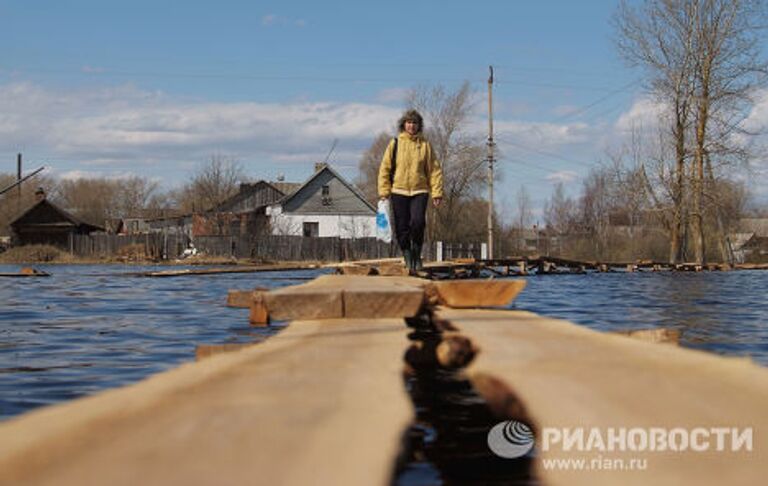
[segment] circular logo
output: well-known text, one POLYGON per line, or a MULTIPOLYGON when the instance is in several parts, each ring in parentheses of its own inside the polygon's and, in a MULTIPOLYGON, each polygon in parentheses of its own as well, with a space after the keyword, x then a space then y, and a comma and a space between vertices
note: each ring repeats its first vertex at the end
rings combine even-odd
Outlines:
POLYGON ((523 456, 529 452, 534 446, 534 435, 530 428, 526 424, 512 420, 499 423, 490 430, 487 437, 487 443, 492 452, 498 456, 506 458, 515 458, 523 456))

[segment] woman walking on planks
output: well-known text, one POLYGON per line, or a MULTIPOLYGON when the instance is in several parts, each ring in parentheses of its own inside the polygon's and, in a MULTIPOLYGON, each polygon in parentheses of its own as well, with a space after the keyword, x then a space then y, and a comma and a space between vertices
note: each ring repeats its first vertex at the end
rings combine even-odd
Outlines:
POLYGON ((398 122, 399 134, 389 144, 383 156, 378 175, 378 193, 381 199, 390 198, 394 217, 395 236, 410 274, 414 274, 422 268, 421 254, 426 220, 425 214, 430 194, 434 206, 439 207, 443 194, 443 180, 441 166, 434 153, 431 144, 423 136, 423 117, 415 110, 407 110, 398 122))

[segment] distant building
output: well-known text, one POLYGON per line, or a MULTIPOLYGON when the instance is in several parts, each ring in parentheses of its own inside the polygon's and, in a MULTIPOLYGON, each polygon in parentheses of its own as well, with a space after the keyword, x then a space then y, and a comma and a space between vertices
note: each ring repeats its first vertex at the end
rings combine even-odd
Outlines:
POLYGON ((768 218, 741 218, 738 224, 738 232, 729 234, 728 241, 736 263, 741 263, 752 261, 764 261, 768 256, 768 218))
POLYGON ((272 183, 261 180, 254 183, 241 183, 238 193, 227 199, 208 211, 194 214, 192 218, 192 236, 231 235, 231 236, 254 235, 265 232, 267 226, 266 207, 284 197, 290 188, 297 188, 301 184, 279 183, 272 183))
POLYGON ((72 243, 72 236, 86 234, 98 231, 104 231, 104 228, 81 220, 46 199, 45 191, 39 189, 35 194, 37 201, 10 224, 12 233, 11 237, 13 246, 33 244, 48 244, 69 250, 72 243))
POLYGON ((327 164, 317 164, 315 173, 300 187, 277 202, 267 207, 266 214, 268 216, 271 235, 296 235, 308 237, 338 237, 348 239, 370 237, 376 237, 376 210, 355 187, 348 182, 327 164))

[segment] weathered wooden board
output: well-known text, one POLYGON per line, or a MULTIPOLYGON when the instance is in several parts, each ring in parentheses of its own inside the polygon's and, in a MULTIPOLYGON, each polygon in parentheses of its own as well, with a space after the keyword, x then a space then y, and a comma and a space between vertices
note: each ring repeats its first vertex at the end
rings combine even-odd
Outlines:
POLYGON ((407 343, 407 329, 399 319, 296 322, 266 342, 159 374, 139 384, 33 412, 0 424, 0 484, 49 485, 240 485, 244 484, 289 485, 328 484, 338 485, 389 484, 403 432, 414 414, 402 380, 402 355, 407 343))
POLYGON ((280 320, 351 317, 387 318, 392 317, 411 317, 417 315, 424 303, 424 283, 419 279, 404 277, 376 277, 345 275, 325 275, 305 284, 278 289, 263 294, 270 317, 280 320))
POLYGON ((471 280, 437 281, 432 283, 438 293, 440 303, 447 306, 457 308, 488 307, 501 307, 508 306, 526 286, 526 280, 495 279, 491 280, 471 280))
POLYGON ((0 273, 0 277, 47 277, 52 276, 48 273, 31 267, 24 267, 17 273, 0 273))
POLYGON ((478 347, 478 354, 466 371, 470 380, 491 405, 508 417, 528 418, 540 432, 543 428, 601 430, 604 438, 609 428, 682 428, 688 431, 699 428, 735 427, 742 432, 751 426, 754 440, 752 452, 692 451, 566 451, 555 446, 537 455, 538 476, 547 484, 559 485, 736 484, 750 485, 763 484, 768 472, 768 370, 745 359, 727 358, 703 352, 642 342, 621 336, 595 332, 566 321, 545 318, 523 311, 457 310, 443 308, 436 312, 438 318, 447 320, 478 347), (647 459, 647 470, 581 470, 545 466, 545 459, 581 459, 594 460, 598 455, 605 459, 647 459))
POLYGON ((157 277, 175 277, 195 275, 229 274, 244 273, 253 273, 277 271, 298 270, 310 270, 320 268, 318 264, 301 263, 289 264, 262 265, 256 266, 242 266, 184 269, 179 269, 155 271, 132 273, 126 274, 130 276, 157 277))
POLYGON ((231 307, 242 308, 250 308, 253 297, 253 290, 229 290, 227 297, 227 306, 231 307))

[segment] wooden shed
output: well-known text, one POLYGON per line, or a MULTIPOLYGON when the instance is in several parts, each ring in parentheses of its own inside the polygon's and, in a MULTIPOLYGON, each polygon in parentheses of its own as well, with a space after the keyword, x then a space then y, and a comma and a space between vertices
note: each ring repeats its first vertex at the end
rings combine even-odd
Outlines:
POLYGON ((10 223, 12 234, 12 246, 18 246, 32 244, 48 244, 66 249, 70 247, 71 235, 87 234, 97 231, 104 231, 104 228, 85 222, 81 220, 49 201, 42 195, 35 204, 10 223))

